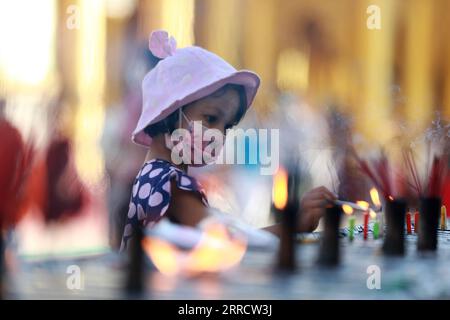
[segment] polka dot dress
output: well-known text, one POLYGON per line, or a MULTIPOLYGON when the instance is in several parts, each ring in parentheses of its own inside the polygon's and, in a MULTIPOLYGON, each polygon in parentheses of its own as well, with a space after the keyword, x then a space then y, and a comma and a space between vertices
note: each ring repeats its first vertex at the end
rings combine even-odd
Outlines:
POLYGON ((177 188, 184 190, 195 192, 199 194, 204 205, 209 206, 204 192, 202 188, 195 178, 189 176, 184 172, 176 167, 168 161, 157 159, 145 162, 134 181, 127 217, 127 221, 125 225, 120 252, 126 250, 128 240, 133 236, 133 231, 139 227, 150 227, 162 218, 166 212, 169 206, 171 198, 171 180, 175 180, 177 188))

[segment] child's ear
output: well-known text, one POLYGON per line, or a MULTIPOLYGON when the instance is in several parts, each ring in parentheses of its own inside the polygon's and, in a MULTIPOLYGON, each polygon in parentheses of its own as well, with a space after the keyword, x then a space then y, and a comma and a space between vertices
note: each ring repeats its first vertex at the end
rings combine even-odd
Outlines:
POLYGON ((164 133, 164 135, 165 145, 168 150, 172 150, 174 146, 173 141, 171 139, 171 134, 169 133, 164 133))

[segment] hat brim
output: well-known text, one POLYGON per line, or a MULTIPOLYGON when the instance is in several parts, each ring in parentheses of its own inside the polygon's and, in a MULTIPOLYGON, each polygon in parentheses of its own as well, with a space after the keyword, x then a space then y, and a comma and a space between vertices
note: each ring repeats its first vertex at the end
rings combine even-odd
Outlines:
POLYGON ((149 125, 155 123, 165 118, 178 109, 190 103, 203 98, 211 94, 226 84, 236 84, 241 85, 245 88, 247 102, 245 112, 252 105, 260 84, 260 77, 255 73, 248 70, 239 70, 225 77, 215 81, 208 85, 203 87, 188 95, 174 102, 151 121, 144 126, 136 128, 136 129, 132 136, 132 141, 137 144, 146 146, 150 146, 151 142, 151 138, 143 130, 149 125))

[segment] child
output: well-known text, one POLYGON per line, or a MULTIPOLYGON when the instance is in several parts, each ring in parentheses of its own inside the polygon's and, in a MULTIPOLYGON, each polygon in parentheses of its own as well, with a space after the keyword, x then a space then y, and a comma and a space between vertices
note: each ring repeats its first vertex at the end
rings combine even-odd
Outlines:
MULTIPOLYGON (((208 202, 204 192, 196 180, 187 174, 188 164, 193 162, 195 152, 203 152, 208 145, 200 142, 200 147, 194 142, 187 145, 192 152, 189 161, 180 162, 173 161, 172 150, 175 144, 170 144, 172 133, 177 129, 184 129, 193 134, 194 121, 201 121, 203 130, 216 129, 224 136, 226 131, 241 120, 254 98, 261 80, 255 73, 245 70, 238 71, 218 56, 197 46, 176 49, 176 43, 173 37, 169 37, 166 31, 158 30, 151 33, 149 44, 151 53, 161 60, 143 79, 143 106, 140 118, 132 137, 133 141, 149 148, 145 161, 135 179, 121 246, 121 251, 125 250, 135 228, 146 226, 150 227, 164 217, 182 225, 195 226, 208 215, 207 210, 208 202)), ((316 228, 326 202, 335 199, 335 195, 323 187, 319 187, 305 194, 301 200, 302 220, 298 222, 298 231, 311 231, 316 228)), ((280 231, 278 224, 265 229, 276 234, 280 231)), ((205 161, 196 165, 205 165, 205 161)), ((216 155, 213 151, 211 157, 216 155)))

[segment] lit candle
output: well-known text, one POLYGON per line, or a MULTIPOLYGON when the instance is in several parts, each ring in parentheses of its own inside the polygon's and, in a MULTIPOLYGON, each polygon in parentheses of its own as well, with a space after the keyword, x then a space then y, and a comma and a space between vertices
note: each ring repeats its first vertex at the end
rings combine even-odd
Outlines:
POLYGON ((441 210, 441 220, 440 224, 441 226, 441 230, 446 230, 447 228, 447 219, 446 214, 447 216, 446 209, 445 205, 442 205, 441 210))
POLYGON ((369 213, 368 211, 369 207, 369 203, 368 203, 364 201, 357 201, 357 205, 364 209, 364 223, 363 236, 364 240, 367 240, 368 236, 368 231, 369 213))
POLYGON ((364 240, 367 240, 368 234, 368 227, 369 215, 366 211, 364 214, 364 231, 363 236, 364 234, 364 240))
POLYGON ((411 213, 409 210, 406 215, 406 221, 407 229, 407 233, 410 234, 412 233, 411 224, 411 213))
POLYGON ((354 237, 355 222, 355 218, 352 214, 352 216, 350 216, 349 221, 349 237, 350 241, 353 241, 354 237))
POLYGON ((384 227, 383 214, 381 211, 382 209, 381 203, 378 192, 377 192, 376 188, 372 188, 370 191, 370 193, 371 199, 376 208, 376 211, 381 213, 376 217, 378 218, 377 221, 379 225, 379 232, 378 236, 381 237, 383 236, 384 227))
POLYGON ((378 240, 380 227, 376 212, 372 210, 370 210, 370 215, 373 220, 374 220, 373 231, 373 238, 378 240))
POLYGON ((353 215, 353 208, 350 206, 346 204, 345 204, 341 206, 343 210, 346 215, 349 215, 349 240, 352 241, 354 237, 355 219, 355 218, 353 215))
POLYGON ((417 233, 418 233, 419 223, 419 213, 420 212, 416 211, 414 217, 414 232, 417 233))

